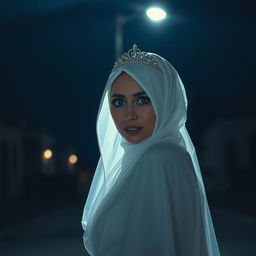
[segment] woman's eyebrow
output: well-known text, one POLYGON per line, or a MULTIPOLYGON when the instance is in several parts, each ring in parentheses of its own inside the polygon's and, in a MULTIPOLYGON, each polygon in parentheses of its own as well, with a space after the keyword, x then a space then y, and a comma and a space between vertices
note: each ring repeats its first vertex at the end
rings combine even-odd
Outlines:
MULTIPOLYGON (((146 94, 146 92, 144 91, 140 91, 142 92, 139 92, 132 94, 135 98, 136 97, 146 94)), ((125 98, 125 96, 121 94, 118 94, 114 93, 114 95, 113 93, 111 97, 116 97, 125 98)))
POLYGON ((121 94, 112 94, 111 98, 112 97, 116 97, 125 98, 125 96, 121 94))
POLYGON ((144 91, 140 91, 142 92, 134 93, 133 96, 140 96, 146 94, 146 92, 144 91))

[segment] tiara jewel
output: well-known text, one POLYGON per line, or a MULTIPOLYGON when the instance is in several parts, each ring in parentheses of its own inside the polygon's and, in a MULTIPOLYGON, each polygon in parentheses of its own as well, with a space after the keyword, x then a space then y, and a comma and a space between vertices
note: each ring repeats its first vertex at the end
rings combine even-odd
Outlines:
POLYGON ((122 54, 121 57, 118 58, 113 67, 112 72, 116 70, 119 67, 128 64, 143 64, 148 65, 154 68, 161 70, 161 69, 158 63, 154 58, 154 57, 146 52, 142 52, 137 46, 135 43, 132 48, 126 53, 122 54))

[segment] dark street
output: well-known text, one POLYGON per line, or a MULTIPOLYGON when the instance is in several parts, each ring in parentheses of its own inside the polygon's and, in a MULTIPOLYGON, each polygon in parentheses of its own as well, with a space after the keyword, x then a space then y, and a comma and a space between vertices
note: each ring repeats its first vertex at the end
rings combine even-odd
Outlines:
MULTIPOLYGON (((83 232, 80 223, 82 212, 82 205, 79 204, 68 207, 60 208, 51 213, 35 217, 29 220, 24 221, 12 227, 0 230, 0 240, 1 256, 46 256, 54 256, 58 255, 67 256, 77 256, 86 255, 83 245, 82 236, 83 232)), ((256 249, 256 217, 246 217, 220 208, 212 209, 213 219, 220 248, 221 256, 254 256, 256 249)))

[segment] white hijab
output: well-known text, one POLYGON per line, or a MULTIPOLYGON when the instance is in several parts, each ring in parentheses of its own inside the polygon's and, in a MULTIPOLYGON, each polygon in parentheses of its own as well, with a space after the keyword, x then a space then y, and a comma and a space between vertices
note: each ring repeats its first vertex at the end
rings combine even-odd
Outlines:
MULTIPOLYGON (((189 153, 192 160, 199 188, 201 192, 201 203, 203 208, 208 246, 217 245, 214 230, 211 219, 200 169, 198 162, 196 153, 192 142, 185 126, 187 115, 187 100, 185 90, 181 80, 177 72, 168 61, 158 55, 152 53, 148 53, 157 61, 161 70, 155 68, 144 64, 128 64, 121 66, 112 72, 109 77, 100 103, 97 120, 97 133, 99 148, 101 154, 84 209, 82 220, 82 224, 84 231, 84 243, 87 250, 91 255, 94 255, 92 246, 91 235, 94 223, 101 211, 102 207, 108 203, 108 198, 115 193, 130 172, 132 172, 134 166, 142 154, 151 146, 157 143, 173 143, 181 146, 189 153), (111 87, 114 81, 122 72, 125 72, 133 78, 145 91, 150 98, 156 115, 156 124, 152 135, 141 142, 137 144, 131 144, 121 137, 115 126, 110 113, 109 102, 109 95, 111 87)), ((216 256, 218 250, 216 247, 216 256)))

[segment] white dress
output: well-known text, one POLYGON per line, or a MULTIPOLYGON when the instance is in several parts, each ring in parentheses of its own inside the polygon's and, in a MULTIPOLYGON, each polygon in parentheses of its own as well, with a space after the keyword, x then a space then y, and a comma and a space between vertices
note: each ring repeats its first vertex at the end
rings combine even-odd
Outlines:
POLYGON ((201 205, 199 185, 198 186, 190 156, 183 148, 173 144, 159 144, 151 147, 144 153, 128 176, 113 195, 109 197, 107 207, 101 208, 100 213, 94 223, 94 230, 92 234, 93 247, 96 256, 173 256, 201 256, 218 255, 217 250, 215 255, 208 253, 203 214, 201 205))

